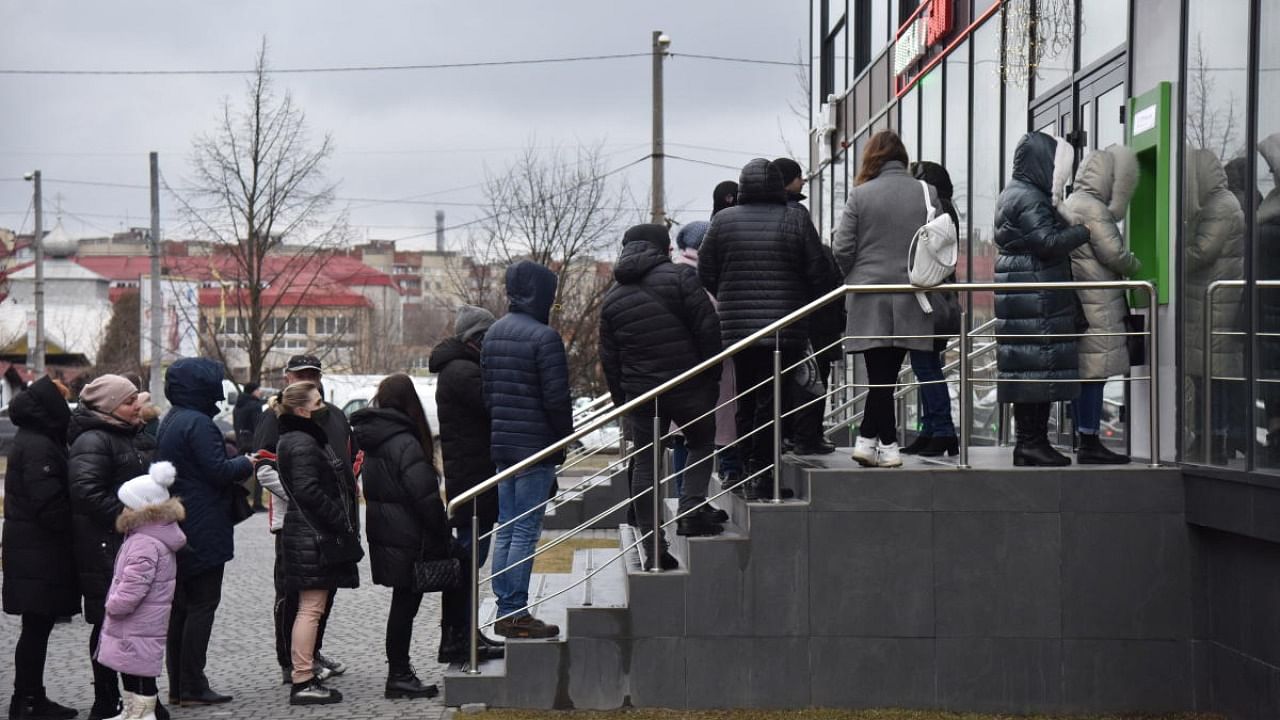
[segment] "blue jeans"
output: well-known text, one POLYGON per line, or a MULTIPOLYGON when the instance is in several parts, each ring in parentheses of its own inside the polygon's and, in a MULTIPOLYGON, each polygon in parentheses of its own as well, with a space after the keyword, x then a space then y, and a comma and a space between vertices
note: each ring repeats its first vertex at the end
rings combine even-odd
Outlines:
POLYGON ((1100 429, 1105 383, 1101 382, 1086 382, 1081 384, 1080 396, 1072 403, 1075 424, 1077 432, 1082 434, 1097 435, 1100 429))
MULTIPOLYGON (((478 566, 482 567, 487 560, 492 540, 494 536, 487 537, 482 537, 487 533, 492 529, 492 525, 488 526, 481 524, 478 529, 478 534, 483 538, 479 541, 478 558, 478 566)), ((469 521, 465 526, 455 529, 455 538, 458 545, 469 552, 471 544, 471 526, 469 521)))
MULTIPOLYGON (((528 588, 532 571, 532 560, 521 561, 535 550, 540 536, 545 510, 544 506, 498 531, 495 537, 492 568, 496 572, 515 564, 513 569, 495 578, 492 584, 496 596, 499 616, 507 615, 528 605, 528 588)), ((498 521, 500 526, 547 500, 551 486, 555 481, 555 468, 551 465, 537 465, 500 483, 498 487, 499 507, 498 521)), ((498 471, 506 468, 498 465, 498 471)))
POLYGON ((683 488, 684 469, 688 463, 689 451, 683 436, 678 436, 674 438, 674 444, 671 451, 672 457, 672 470, 675 475, 676 496, 678 497, 682 494, 683 488))
POLYGON ((731 446, 717 446, 717 461, 718 465, 717 472, 722 479, 729 473, 742 474, 742 464, 738 445, 731 446))
MULTIPOLYGON (((921 434, 930 437, 956 437, 956 431, 951 415, 951 403, 948 389, 946 383, 937 382, 933 384, 921 385, 918 394, 920 401, 921 434)), ((919 382, 944 381, 941 354, 933 351, 913 351, 909 353, 912 370, 919 382)))

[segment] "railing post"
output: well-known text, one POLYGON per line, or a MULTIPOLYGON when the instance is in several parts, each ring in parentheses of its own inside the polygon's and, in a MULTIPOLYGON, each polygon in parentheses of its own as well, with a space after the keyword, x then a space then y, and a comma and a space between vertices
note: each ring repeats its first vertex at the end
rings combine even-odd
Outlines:
MULTIPOLYGON (((1212 458, 1211 448, 1212 438, 1212 387, 1213 343, 1213 315, 1212 306, 1213 296, 1216 290, 1216 283, 1210 283, 1205 292, 1203 353, 1204 361, 1204 370, 1201 387, 1201 401, 1202 417, 1201 440, 1202 460, 1205 465, 1211 464, 1212 458)), ((1153 330, 1155 325, 1153 316, 1152 321, 1153 330)))
POLYGON ((773 357, 773 486, 773 495, 772 502, 781 503, 781 486, 782 424, 782 400, 783 396, 782 385, 782 356, 779 331, 775 336, 775 347, 773 357))
POLYGON ((470 620, 471 634, 469 646, 469 662, 466 670, 467 674, 479 674, 478 659, 478 644, 480 632, 479 625, 479 587, 480 583, 479 562, 479 526, 478 509, 473 505, 471 524, 471 576, 472 584, 470 596, 470 620))
MULTIPOLYGON (((1158 319, 1158 300, 1156 288, 1149 282, 1145 288, 1149 299, 1150 316, 1148 320, 1148 335, 1150 347, 1148 351, 1149 369, 1149 429, 1150 437, 1149 444, 1151 457, 1149 467, 1159 467, 1161 463, 1160 448, 1160 421, 1159 382, 1158 378, 1159 366, 1158 319)), ((1206 360, 1212 356, 1211 348, 1206 347, 1206 360)), ((1212 318, 1211 310, 1206 307, 1205 318, 1212 318)))
POLYGON ((969 461, 970 427, 971 423, 969 406, 970 384, 970 371, 968 315, 966 308, 968 301, 961 308, 959 340, 959 455, 958 468, 966 469, 970 467, 969 461))
POLYGON ((661 418, 659 411, 659 401, 655 397, 654 404, 654 415, 652 421, 652 451, 653 473, 651 530, 653 534, 653 542, 650 572, 662 573, 661 560, 662 551, 661 544, 661 512, 662 498, 660 494, 661 482, 663 475, 663 458, 661 418))
POLYGON ((1008 446, 1009 436, 1009 404, 997 402, 998 413, 997 424, 997 446, 1002 447, 1008 446))

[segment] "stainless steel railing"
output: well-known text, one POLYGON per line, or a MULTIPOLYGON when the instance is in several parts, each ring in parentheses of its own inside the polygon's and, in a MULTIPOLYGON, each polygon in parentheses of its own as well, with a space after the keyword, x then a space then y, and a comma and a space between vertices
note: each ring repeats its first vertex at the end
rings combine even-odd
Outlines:
MULTIPOLYGON (((660 487, 671 477, 662 477, 661 433, 659 399, 666 393, 762 341, 773 341, 773 377, 738 395, 751 393, 771 381, 773 388, 772 448, 772 464, 756 473, 774 472, 772 503, 781 502, 781 419, 786 412, 782 408, 782 354, 781 331, 845 295, 877 293, 959 292, 969 301, 973 292, 1010 292, 1047 290, 1114 289, 1141 291, 1149 297, 1151 309, 1157 306, 1155 285, 1144 281, 1111 281, 1103 282, 1005 283, 947 284, 928 289, 904 284, 855 286, 847 285, 837 288, 647 392, 612 409, 603 411, 561 440, 508 467, 487 480, 451 499, 447 507, 449 515, 500 483, 542 463, 592 431, 653 403, 655 419, 652 444, 633 450, 633 454, 651 450, 654 467, 654 485, 644 492, 653 492, 653 528, 647 537, 640 538, 630 547, 636 547, 648 539, 653 539, 653 566, 660 573, 661 530, 679 518, 662 522, 660 487)), ((961 396, 959 419, 959 469, 969 469, 970 425, 968 403, 963 401, 970 389, 972 331, 967 328, 967 311, 962 311, 957 347, 961 396)), ((1160 466, 1159 389, 1155 369, 1159 367, 1158 322, 1153 318, 1143 333, 1114 333, 1118 335, 1146 335, 1150 343, 1149 360, 1152 371, 1148 376, 1129 379, 1148 381, 1150 406, 1148 422, 1151 467, 1160 466)), ((471 642, 468 672, 478 673, 479 596, 481 583, 507 571, 505 567, 487 578, 480 578, 478 558, 479 535, 478 514, 472 513, 472 543, 471 642)), ((561 592, 584 582, 611 564, 610 560, 561 592)), ((531 560, 543 549, 551 547, 552 542, 512 566, 531 560)), ((585 525, 553 541, 556 545, 582 529, 585 525)), ((548 600, 550 596, 506 616, 511 616, 548 600)), ((1035 337, 1083 337, 1077 333, 1035 337)), ((721 493, 702 502, 700 508, 729 490, 722 489, 721 493)), ((753 435, 765 429, 757 426, 746 435, 753 435)), ((1035 381, 1004 379, 999 382, 1031 382, 1035 381)), ((1011 337, 982 333, 985 338, 1011 337)), ((710 462, 713 453, 700 461, 710 462)))
MULTIPOLYGON (((1211 385, 1213 380, 1242 381, 1246 378, 1216 378, 1213 373, 1213 344, 1214 338, 1226 336, 1241 337, 1246 335, 1245 331, 1214 330, 1214 318, 1213 307, 1214 297, 1222 288, 1245 288, 1249 286, 1260 288, 1280 288, 1280 280, 1257 280, 1250 282, 1240 279, 1214 281, 1208 284, 1205 291, 1203 343, 1204 371, 1200 393, 1202 418, 1201 438, 1202 463, 1211 465, 1211 436, 1213 428, 1213 394, 1211 385)), ((1263 337, 1280 337, 1280 333, 1262 332, 1255 335, 1263 337)))

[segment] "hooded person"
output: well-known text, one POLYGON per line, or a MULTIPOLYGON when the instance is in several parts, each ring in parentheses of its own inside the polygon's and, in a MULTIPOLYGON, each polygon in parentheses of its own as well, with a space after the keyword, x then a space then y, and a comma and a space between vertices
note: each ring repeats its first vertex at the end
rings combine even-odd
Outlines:
POLYGON ((796 207, 808 210, 801 203, 808 198, 801 191, 804 185, 804 173, 799 163, 788 157, 774 159, 773 164, 781 171, 783 184, 787 194, 787 204, 792 207, 796 207))
POLYGON ((178 523, 185 517, 182 503, 168 494, 176 479, 174 465, 162 461, 151 465, 147 474, 131 479, 120 487, 116 495, 124 506, 115 526, 125 539, 115 559, 113 580, 105 604, 106 616, 97 658, 100 663, 121 673, 124 689, 124 719, 155 720, 158 697, 156 681, 163 667, 169 621, 177 579, 177 552, 185 546, 186 538, 178 523))
POLYGON ((236 486, 250 476, 254 462, 247 456, 228 457, 221 432, 213 420, 223 396, 222 381, 225 376, 223 364, 204 358, 181 358, 171 365, 165 376, 165 395, 172 407, 162 423, 158 434, 158 459, 172 462, 178 472, 173 493, 183 498, 186 514, 182 527, 190 543, 178 562, 178 580, 168 636, 167 657, 170 698, 186 704, 221 704, 233 698, 213 691, 205 674, 208 647, 214 618, 220 599, 225 564, 234 557, 232 505, 236 486))
MULTIPOLYGON (((1243 450, 1246 440, 1237 433, 1248 421, 1232 418, 1246 404, 1242 397, 1243 386, 1236 381, 1211 379, 1218 377, 1240 377, 1243 373, 1244 346, 1240 338, 1229 333, 1241 330, 1242 289, 1219 287, 1209 299, 1208 290, 1215 281, 1243 279, 1245 220, 1239 201, 1229 188, 1227 176, 1221 160, 1210 150, 1200 148, 1187 151, 1184 187, 1184 288, 1182 301, 1185 308, 1184 327, 1196 329, 1185 334, 1185 366, 1192 383, 1191 394, 1202 403, 1210 392, 1212 428, 1200 428, 1202 435, 1210 437, 1209 461, 1223 465, 1235 450, 1243 450), (1212 324, 1213 336, 1207 349, 1203 334, 1210 330, 1208 323, 1212 324)), ((1204 412, 1197 406, 1191 417, 1201 418, 1204 412)), ((1198 451, 1204 453, 1204 444, 1200 441, 1198 451)))
MULTIPOLYGON (((999 402, 1014 404, 1017 439, 1013 456, 1015 466, 1058 466, 1070 464, 1070 459, 1056 451, 1048 441, 1048 418, 1052 402, 1075 399, 1079 395, 1077 343, 1075 337, 1057 337, 1081 332, 1084 323, 1073 290, 1039 290, 995 292, 999 402)), ((995 221, 995 241, 1000 251, 995 266, 995 282, 1071 282, 1071 252, 1089 240, 1089 230, 1085 225, 1069 226, 1056 210, 1070 177, 1074 150, 1067 142, 1039 132, 1026 133, 1015 149, 1012 177, 998 199, 995 221)))
MULTIPOLYGON (((807 211, 787 206, 781 172, 768 159, 757 158, 743 166, 737 205, 716 213, 699 250, 698 274, 703 286, 717 299, 723 346, 734 344, 796 310, 822 294, 830 281, 831 269, 807 211)), ((739 438, 772 421, 773 390, 766 381, 772 377, 774 339, 762 339, 736 356, 735 365, 739 387, 760 387, 739 402, 737 420, 739 438)), ((757 431, 744 441, 748 474, 757 473, 746 493, 751 498, 774 497, 774 479, 768 468, 772 463, 771 435, 757 431)), ((784 368, 797 365, 809 340, 809 322, 799 321, 779 332, 784 368)))
MULTIPOLYGON (((691 268, 672 263, 668 255, 670 240, 666 226, 655 224, 635 225, 624 233, 622 252, 614 268, 615 283, 605 295, 600 310, 599 355, 614 406, 621 406, 721 352, 720 324, 711 301, 691 268)), ((679 501, 680 513, 692 513, 678 520, 677 532, 681 535, 713 535, 722 532, 726 515, 704 503, 712 467, 709 457, 714 452, 715 422, 712 412, 719 387, 719 370, 716 366, 659 397, 656 407, 661 417, 660 427, 678 424, 689 454, 679 501)), ((653 468, 648 459, 639 455, 632 457, 629 469, 635 519, 646 534, 654 529, 652 500, 644 491, 653 485, 653 468)), ((627 437, 640 448, 653 442, 654 405, 648 404, 626 415, 627 437)), ((651 544, 643 550, 645 566, 651 568, 660 561, 664 569, 673 569, 678 565, 668 552, 655 559, 651 544)))
MULTIPOLYGON (((505 280, 509 312, 489 327, 481 352, 484 401, 491 418, 491 454, 499 471, 530 457, 571 434, 573 429, 567 359, 562 338, 548 323, 556 296, 557 278, 550 268, 524 259, 508 267, 505 280)), ((495 571, 511 567, 494 581, 499 616, 508 616, 494 625, 494 633, 511 638, 543 638, 559 636, 559 628, 534 618, 527 610, 532 561, 519 561, 533 553, 540 535, 547 498, 556 479, 555 466, 564 460, 563 450, 543 462, 523 470, 498 486, 500 530, 496 534, 492 564, 495 571)))
MULTIPOLYGON (((1280 281, 1280 133, 1273 133, 1259 142, 1258 150, 1271 175, 1272 187, 1258 204, 1255 223, 1258 247, 1255 275, 1259 280, 1280 281)), ((1272 467, 1280 466, 1280 396, 1277 392, 1275 383, 1265 383, 1263 394, 1266 398, 1268 464, 1272 467)), ((1280 287, 1258 287, 1259 331, 1263 333, 1280 333, 1280 287)), ((1280 377, 1280 337, 1259 335, 1258 340, 1262 377, 1273 378, 1280 377)))
POLYGON ((72 541, 70 496, 67 486, 68 453, 66 439, 71 410, 57 383, 45 375, 13 398, 9 405, 9 418, 17 426, 4 477, 3 570, 3 612, 23 618, 14 653, 14 691, 8 716, 14 718, 73 718, 77 711, 48 700, 44 685, 44 669, 49 637, 57 617, 79 614, 80 602, 72 541))
POLYGON ((739 186, 737 182, 731 180, 718 183, 713 192, 713 204, 712 217, 722 210, 737 204, 737 199, 739 191, 739 186))
MULTIPOLYGON (((1138 161, 1134 151, 1124 146, 1113 145, 1103 150, 1090 153, 1081 164, 1075 177, 1072 194, 1061 204, 1062 216, 1072 225, 1085 225, 1089 230, 1089 241, 1071 252, 1072 278, 1081 282, 1108 282, 1135 276, 1141 269, 1141 262, 1127 247, 1120 227, 1138 182, 1138 161)), ((1127 373, 1130 367, 1127 337, 1117 334, 1127 332, 1128 302, 1122 289, 1094 288, 1076 290, 1088 328, 1078 344, 1080 375, 1082 379, 1096 381, 1082 383, 1080 398, 1073 404, 1079 440, 1077 462, 1081 464, 1126 464, 1129 459, 1106 448, 1098 439, 1106 378, 1127 373)))
MULTIPOLYGON (((433 349, 428 362, 429 371, 437 375, 436 400, 447 497, 452 499, 494 475, 496 470, 490 447, 492 429, 489 413, 484 403, 483 382, 480 361, 485 335, 497 319, 486 309, 471 305, 462 305, 457 308, 453 336, 446 338, 433 349)), ((471 537, 471 519, 473 512, 478 512, 480 534, 485 536, 495 523, 498 515, 498 491, 492 488, 458 511, 451 520, 459 542, 469 548, 471 537)), ((479 561, 482 565, 488 557, 490 538, 480 540, 479 561)))
POLYGON ((68 476, 72 507, 72 538, 85 620, 93 626, 90 635, 90 652, 94 677, 94 703, 89 712, 90 720, 113 717, 119 713, 121 698, 117 673, 94 660, 100 639, 105 601, 112 577, 114 558, 124 538, 115 530, 115 520, 124 508, 117 496, 118 488, 128 480, 146 472, 155 451, 154 439, 144 433, 139 394, 134 384, 122 376, 107 374, 96 378, 81 389, 78 406, 72 415, 68 428, 69 451, 68 476))

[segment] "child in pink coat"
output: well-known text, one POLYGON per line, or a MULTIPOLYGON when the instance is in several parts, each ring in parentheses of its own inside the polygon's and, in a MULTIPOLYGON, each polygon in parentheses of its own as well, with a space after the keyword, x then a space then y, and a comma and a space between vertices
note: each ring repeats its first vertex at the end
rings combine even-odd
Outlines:
POLYGON ((105 603, 105 616, 97 658, 98 662, 121 673, 124 692, 123 712, 110 720, 156 720, 157 680, 162 671, 170 611, 176 583, 176 552, 186 544, 186 538, 178 524, 186 516, 181 502, 168 494, 176 473, 171 462, 151 464, 148 475, 133 478, 121 486, 116 495, 125 506, 116 522, 116 530, 126 537, 115 559, 113 579, 105 603))

